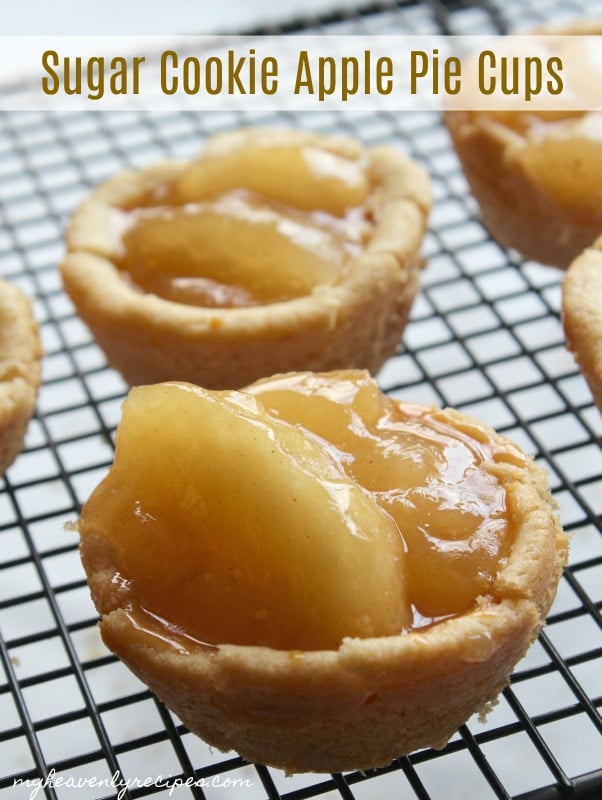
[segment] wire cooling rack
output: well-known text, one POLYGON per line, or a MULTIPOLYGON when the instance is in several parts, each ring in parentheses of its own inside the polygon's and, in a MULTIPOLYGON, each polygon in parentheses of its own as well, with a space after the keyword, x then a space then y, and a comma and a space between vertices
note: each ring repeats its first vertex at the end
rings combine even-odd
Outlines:
MULTIPOLYGON (((0 484, 0 798, 101 798, 165 796, 244 800, 317 797, 374 800, 394 798, 554 800, 602 797, 602 655, 601 420, 574 362, 565 349, 559 314, 562 275, 503 250, 487 236, 438 116, 432 113, 266 115, 96 112, 67 114, 5 113, 0 116, 0 275, 20 285, 34 301, 46 353, 38 405, 23 452, 0 484), (431 174, 436 201, 425 245, 428 264, 403 344, 378 376, 384 389, 408 400, 451 405, 478 416, 511 437, 547 467, 564 526, 572 538, 571 560, 544 632, 530 650, 485 723, 472 718, 442 751, 422 750, 376 772, 286 777, 277 770, 246 764, 236 755, 215 753, 190 733, 101 645, 74 534, 64 529, 112 461, 112 440, 125 390, 63 293, 57 271, 66 217, 95 183, 124 167, 142 165, 167 156, 190 157, 210 133, 261 121, 353 134, 366 143, 393 142, 423 164, 431 174)), ((306 32, 460 34, 519 30, 538 23, 602 13, 601 0, 507 0, 503 3, 433 0, 383 5, 352 13, 292 23, 286 29, 306 32)))

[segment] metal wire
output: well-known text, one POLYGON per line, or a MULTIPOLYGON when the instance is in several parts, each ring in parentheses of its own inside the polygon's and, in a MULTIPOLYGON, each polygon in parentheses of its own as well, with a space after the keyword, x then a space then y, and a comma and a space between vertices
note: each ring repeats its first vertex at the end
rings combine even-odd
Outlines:
MULTIPOLYGON (((409 400, 452 405, 480 417, 513 438, 548 468, 565 529, 573 535, 572 556, 544 633, 521 664, 486 722, 470 719, 443 751, 422 750, 375 772, 287 777, 277 770, 246 764, 238 756, 215 753, 190 734, 100 643, 74 534, 64 529, 112 460, 112 441, 126 387, 110 369, 63 292, 57 272, 66 217, 92 185, 125 166, 138 166, 166 156, 189 157, 212 132, 257 122, 244 113, 79 113, 72 114, 4 113, 0 116, 0 275, 20 285, 34 299, 45 348, 44 381, 23 454, 7 472, 0 493, 0 798, 25 798, 37 784, 47 799, 74 796, 66 781, 87 780, 87 797, 135 798, 169 794, 168 785, 141 785, 141 777, 151 774, 190 783, 175 796, 200 798, 364 798, 563 800, 602 798, 602 657, 601 420, 581 375, 565 349, 559 317, 561 274, 508 253, 487 236, 440 121, 433 113, 270 115, 260 122, 285 122, 320 130, 351 133, 367 143, 394 142, 423 164, 431 174, 437 200, 425 246, 429 265, 402 345, 378 377, 385 391, 409 400)), ((602 13, 600 0, 504 0, 430 0, 384 3, 325 18, 296 20, 274 32, 419 33, 486 33, 518 30, 542 22, 602 13)))

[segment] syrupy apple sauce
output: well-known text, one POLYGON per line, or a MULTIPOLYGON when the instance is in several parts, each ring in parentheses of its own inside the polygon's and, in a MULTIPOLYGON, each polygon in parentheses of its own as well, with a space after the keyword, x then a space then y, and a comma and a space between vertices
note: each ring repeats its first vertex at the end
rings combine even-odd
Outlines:
POLYGON ((318 286, 336 283, 343 278, 351 262, 360 254, 370 230, 369 213, 365 202, 370 190, 370 181, 363 158, 328 151, 313 144, 283 140, 268 134, 250 141, 243 140, 215 149, 193 162, 173 178, 158 185, 113 212, 121 241, 115 263, 131 286, 171 301, 203 307, 236 308, 286 301, 310 294, 318 286))
POLYGON ((373 379, 358 370, 322 374, 293 373, 260 381, 243 392, 210 392, 188 384, 170 383, 133 389, 125 403, 113 467, 83 508, 79 526, 83 544, 100 536, 112 563, 111 604, 123 608, 136 625, 185 652, 198 645, 245 644, 292 650, 337 649, 343 638, 397 635, 470 611, 479 603, 495 600, 495 580, 512 547, 515 528, 503 480, 496 475, 497 464, 525 465, 525 456, 511 444, 490 437, 486 428, 461 416, 398 401, 382 394, 373 379))
POLYGON ((395 521, 407 554, 405 568, 408 593, 413 609, 413 626, 468 611, 478 597, 490 595, 501 561, 507 557, 513 539, 506 499, 506 491, 490 467, 499 461, 524 465, 524 457, 513 445, 493 443, 483 428, 457 419, 453 424, 446 413, 414 404, 402 403, 382 394, 373 380, 359 373, 342 373, 334 382, 319 375, 301 374, 266 379, 249 388, 274 414, 323 438, 347 475, 360 484, 395 521))

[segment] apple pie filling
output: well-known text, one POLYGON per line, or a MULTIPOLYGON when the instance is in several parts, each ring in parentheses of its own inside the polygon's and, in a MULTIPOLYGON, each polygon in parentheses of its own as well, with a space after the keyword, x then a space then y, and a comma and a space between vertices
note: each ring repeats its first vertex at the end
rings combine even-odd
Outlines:
POLYGON ((285 301, 310 294, 318 286, 338 283, 361 250, 371 228, 366 203, 370 190, 368 173, 362 157, 332 152, 310 143, 276 137, 274 133, 248 141, 229 141, 200 158, 178 176, 114 210, 116 230, 121 234, 116 265, 129 282, 140 290, 176 302, 205 307, 234 308, 285 301))
POLYGON ((260 381, 242 392, 213 392, 180 382, 133 388, 124 406, 113 467, 85 505, 79 524, 82 539, 100 537, 112 566, 113 604, 126 610, 133 623, 187 651, 198 643, 260 645, 289 650, 337 649, 345 637, 363 638, 396 635, 469 611, 485 598, 495 603, 495 578, 512 546, 515 526, 499 464, 524 465, 524 456, 509 443, 490 442, 485 428, 451 413, 399 402, 382 394, 367 372, 347 371, 327 374, 292 373, 260 381))

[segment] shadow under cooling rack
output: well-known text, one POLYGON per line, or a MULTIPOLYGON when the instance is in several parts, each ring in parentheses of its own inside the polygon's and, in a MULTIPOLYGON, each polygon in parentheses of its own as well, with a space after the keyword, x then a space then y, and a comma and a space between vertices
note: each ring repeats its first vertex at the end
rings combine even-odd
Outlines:
MULTIPOLYGON (((378 114, 318 113, 302 115, 99 113, 64 114, 6 113, 0 115, 0 275, 21 286, 34 301, 46 353, 37 412, 29 428, 25 450, 5 476, 0 493, 0 799, 21 800, 37 789, 47 798, 100 798, 165 796, 204 798, 324 798, 451 800, 580 800, 602 798, 602 538, 600 534, 602 487, 601 418, 565 345, 559 317, 561 274, 502 250, 485 232, 439 118, 433 113, 378 114), (352 134, 367 143, 392 142, 423 164, 431 175, 436 201, 424 249, 428 264, 403 343, 378 376, 383 390, 411 401, 451 405, 482 418, 536 456, 548 470, 564 526, 572 538, 571 559, 545 630, 522 662, 486 722, 471 718, 443 751, 421 750, 377 772, 292 777, 211 750, 190 734, 102 645, 78 554, 76 536, 65 528, 112 461, 112 441, 126 387, 110 368, 63 292, 57 270, 66 218, 94 184, 124 167, 195 154, 208 134, 258 122, 352 134), (189 784, 174 791, 174 780, 189 784)), ((602 13, 602 3, 572 0, 432 1, 384 3, 323 19, 295 20, 285 29, 367 34, 486 33, 519 30, 538 23, 602 13)))

